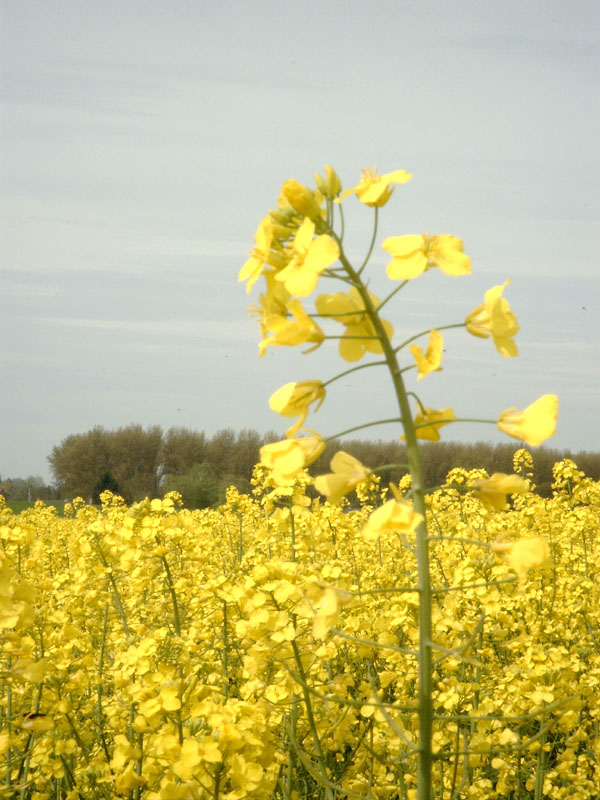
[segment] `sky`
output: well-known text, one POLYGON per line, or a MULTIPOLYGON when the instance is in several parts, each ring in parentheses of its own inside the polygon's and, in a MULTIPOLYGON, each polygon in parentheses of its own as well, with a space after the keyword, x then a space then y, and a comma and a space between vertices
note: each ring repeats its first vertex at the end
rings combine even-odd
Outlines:
MULTIPOLYGON (((397 190, 381 214, 378 240, 368 269, 373 291, 384 295, 392 287, 385 275, 384 237, 412 233, 450 233, 463 239, 474 269, 471 275, 453 279, 433 269, 404 288, 386 308, 398 343, 423 329, 463 321, 491 286, 511 280, 504 293, 519 321, 519 359, 502 358, 491 343, 459 329, 446 334, 443 370, 415 384, 413 372, 406 379, 427 407, 454 409, 457 416, 495 419, 506 407, 524 408, 544 393, 560 396, 558 428, 548 447, 600 451, 600 266, 598 260, 600 8, 596 0, 517 0, 402 2, 200 0, 101 2, 2 0, 0 327, 0 477, 51 476, 46 456, 67 436, 101 425, 109 429, 129 425, 186 426, 211 435, 223 428, 284 431, 290 422, 268 409, 268 397, 285 382, 331 377, 349 365, 339 359, 334 340, 308 355, 295 348, 271 347, 263 360, 258 358, 259 331, 246 312, 260 291, 248 295, 237 278, 260 220, 276 203, 282 182, 291 177, 307 184, 330 162, 347 188, 356 184, 364 167, 409 170, 415 177, 397 190)), ((358 371, 333 384, 324 405, 306 424, 326 436, 378 418, 397 417, 389 375, 379 368, 358 371)), ((368 247, 373 212, 351 197, 345 200, 347 252, 359 264, 368 247)), ((443 429, 443 440, 512 442, 492 425, 458 423, 443 429)), ((372 427, 363 437, 393 440, 397 427, 372 427)), ((316 293, 343 289, 324 280, 316 293)))

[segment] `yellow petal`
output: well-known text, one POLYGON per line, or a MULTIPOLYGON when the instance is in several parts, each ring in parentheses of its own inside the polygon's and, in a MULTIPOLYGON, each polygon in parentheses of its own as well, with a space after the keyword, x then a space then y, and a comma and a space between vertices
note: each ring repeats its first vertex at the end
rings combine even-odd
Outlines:
POLYGON ((538 446, 555 433, 559 402, 557 396, 548 394, 541 397, 523 411, 519 411, 513 407, 505 410, 500 415, 497 422, 498 428, 514 438, 522 440, 533 446, 538 446))

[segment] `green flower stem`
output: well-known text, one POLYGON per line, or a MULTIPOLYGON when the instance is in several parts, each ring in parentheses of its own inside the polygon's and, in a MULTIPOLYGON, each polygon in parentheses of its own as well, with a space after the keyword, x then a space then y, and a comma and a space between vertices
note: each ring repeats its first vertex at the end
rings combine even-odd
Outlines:
POLYGON ((227 601, 223 599, 223 649, 222 668, 224 680, 224 691, 225 699, 227 699, 229 695, 229 651, 230 647, 229 643, 228 632, 227 601))
POLYGON ((393 290, 389 293, 379 305, 376 310, 378 314, 385 305, 403 288, 409 283, 409 280, 404 280, 393 290))
POLYGON ((173 618, 174 628, 177 636, 181 638, 181 626, 179 609, 176 592, 168 562, 164 554, 160 556, 166 575, 168 587, 172 602, 173 610, 173 618))
POLYGON ((342 372, 322 383, 322 386, 325 387, 345 376, 359 370, 375 366, 381 366, 387 363, 384 361, 377 361, 358 365, 342 372))
POLYGON ((323 439, 326 442, 336 439, 358 430, 378 425, 389 424, 398 422, 402 422, 402 418, 389 418, 391 419, 380 420, 368 423, 365 423, 345 430, 341 432, 323 439))
POLYGON ((392 463, 379 466, 370 470, 370 474, 377 474, 378 472, 382 472, 387 470, 396 469, 405 469, 409 470, 410 468, 408 464, 398 463, 392 463))
MULTIPOLYGON (((24 787, 27 786, 31 757, 33 753, 33 748, 30 748, 34 733, 30 731, 28 734, 27 739, 22 749, 22 754, 25 756, 21 760, 15 783, 20 784, 24 787)), ((37 695, 33 708, 33 712, 37 714, 40 708, 43 689, 43 685, 41 683, 38 688, 37 695)), ((21 789, 21 798, 25 798, 25 788, 21 789)))
POLYGON ((293 788, 293 778, 295 767, 295 750, 292 744, 296 739, 297 704, 299 699, 295 693, 292 698, 292 703, 289 720, 288 737, 290 744, 288 751, 288 757, 287 772, 285 786, 285 794, 286 800, 291 800, 293 788))
POLYGON ((373 250, 377 234, 378 226, 378 208, 376 205, 374 208, 375 215, 374 216, 374 222, 372 238, 370 244, 368 251, 364 260, 357 272, 357 275, 360 275, 367 265, 373 250))
POLYGON ((482 541, 474 539, 459 537, 451 537, 445 536, 439 535, 441 536, 429 536, 428 539, 430 541, 436 541, 457 542, 476 545, 477 546, 489 549, 492 546, 487 542, 482 541))
POLYGON ((297 669, 299 674, 299 682, 302 688, 307 717, 319 765, 320 776, 325 786, 325 795, 328 800, 333 800, 333 794, 332 794, 326 769, 326 764, 313 712, 310 694, 306 678, 306 674, 303 666, 299 649, 296 641, 292 639, 291 644, 297 669))
POLYGON ((433 733, 432 668, 432 600, 426 519, 425 490, 416 431, 404 382, 395 352, 367 289, 342 251, 339 260, 345 267, 349 276, 354 282, 374 330, 381 343, 384 355, 393 383, 405 436, 408 460, 412 482, 413 509, 422 517, 416 531, 419 602, 418 617, 419 621, 418 668, 418 717, 419 721, 417 779, 417 800, 432 800, 432 737, 433 733))
MULTIPOLYGON (((409 344, 425 335, 429 334, 433 330, 439 331, 466 327, 466 323, 456 323, 442 326, 441 326, 424 330, 412 336, 393 349, 395 354, 409 344)), ((378 312, 381 307, 379 305, 378 312)))
POLYGON ((65 717, 71 729, 73 736, 83 755, 85 759, 86 763, 89 763, 90 757, 89 750, 78 731, 72 718, 69 713, 65 713, 65 717))
POLYGON ((441 425, 459 422, 490 424, 497 425, 497 420, 484 419, 478 418, 451 418, 453 419, 441 420, 436 420, 432 422, 426 422, 414 426, 416 430, 423 428, 436 427, 441 425))
POLYGON ((358 637, 347 634, 336 627, 332 627, 331 632, 337 637, 351 641, 354 643, 373 647, 377 650, 386 650, 412 656, 418 656, 418 652, 408 648, 404 648, 393 645, 387 644, 372 640, 358 637))
POLYGON ((369 340, 378 340, 381 338, 378 336, 352 335, 327 335, 323 338, 327 340, 351 339, 362 340, 360 341, 369 340))
POLYGON ((289 509, 290 531, 291 536, 290 545, 291 552, 290 553, 290 559, 293 564, 296 560, 296 538, 295 523, 293 509, 293 502, 291 497, 289 500, 289 509))
POLYGON ((486 587, 495 586, 508 583, 514 583, 517 579, 516 574, 515 576, 488 582, 482 582, 458 585, 434 589, 430 590, 432 594, 443 594, 455 591, 460 591, 464 589, 468 589, 486 587))
POLYGON ((243 515, 239 513, 238 517, 239 521, 239 532, 237 545, 238 557, 238 564, 242 562, 244 554, 243 526, 243 515))
POLYGON ((131 641, 131 631, 128 624, 124 608, 118 586, 111 568, 102 549, 99 538, 96 534, 94 539, 101 562, 105 568, 109 582, 112 588, 115 608, 120 617, 127 640, 131 641))
POLYGON ((340 216, 340 232, 339 236, 334 237, 339 240, 338 241, 341 247, 344 235, 345 229, 345 222, 343 209, 343 205, 340 203, 337 204, 339 210, 340 216))
MULTIPOLYGON (((5 781, 9 788, 9 791, 12 781, 12 747, 10 746, 12 731, 12 716, 13 712, 12 703, 12 687, 10 681, 6 682, 6 708, 7 730, 9 745, 6 751, 6 766, 5 781)), ((9 652, 7 659, 7 664, 6 669, 9 674, 12 666, 12 657, 9 652)))
POLYGON ((109 603, 106 601, 104 609, 103 626, 98 663, 97 703, 96 704, 96 720, 102 747, 107 763, 110 763, 110 755, 105 735, 103 722, 104 718, 103 709, 103 682, 104 662, 108 623, 109 603))
MULTIPOLYGON (((365 309, 357 309, 359 310, 354 310, 342 312, 333 312, 324 314, 316 313, 310 313, 309 315, 311 319, 334 319, 340 317, 345 317, 355 315, 365 316, 365 309)), ((353 283, 350 281, 346 280, 346 282, 353 283)), ((365 337, 359 337, 362 338, 367 338, 365 337)))
POLYGON ((327 269, 320 273, 322 277, 334 278, 350 285, 353 285, 351 281, 346 277, 341 270, 327 269))

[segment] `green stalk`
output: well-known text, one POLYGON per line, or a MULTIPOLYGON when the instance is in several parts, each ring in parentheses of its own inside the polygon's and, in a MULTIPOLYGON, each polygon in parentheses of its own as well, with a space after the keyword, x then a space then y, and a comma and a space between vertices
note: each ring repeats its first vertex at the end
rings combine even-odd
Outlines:
POLYGON ((96 718, 100 739, 107 763, 110 763, 110 755, 104 731, 103 716, 103 683, 104 659, 107 633, 109 604, 106 601, 104 612, 103 627, 98 666, 97 702, 96 709, 96 718))
MULTIPOLYGON (((140 753, 139 757, 136 762, 134 767, 134 771, 137 775, 142 776, 143 758, 143 733, 139 732, 138 735, 137 745, 140 753)), ((137 786, 134 793, 134 800, 139 800, 141 796, 141 786, 137 786)))
POLYGON ((293 511, 293 503, 290 497, 289 506, 289 512, 291 540, 290 546, 291 550, 290 557, 291 562, 296 562, 296 554, 295 549, 296 545, 295 528, 295 523, 293 511))
POLYGON ((112 588, 115 607, 121 619, 126 638, 129 642, 131 638, 131 632, 127 622, 125 611, 117 584, 114 575, 100 544, 99 538, 96 535, 94 538, 97 550, 101 561, 107 572, 107 576, 112 588))
POLYGON ((389 419, 379 420, 368 423, 361 424, 337 433, 331 436, 324 438, 323 441, 327 442, 339 438, 348 434, 368 427, 372 427, 378 425, 389 424, 402 421, 402 418, 391 418, 389 419))
POLYGON ((287 771, 285 787, 285 794, 286 800, 291 800, 292 796, 293 782, 295 767, 295 752, 292 744, 296 739, 297 702, 297 696, 294 694, 292 698, 292 705, 289 720, 289 728, 288 735, 289 743, 287 771))
POLYGON ((334 800, 334 796, 331 791, 330 782, 327 775, 325 759, 320 740, 313 712, 309 688, 307 683, 306 674, 302 662, 298 646, 295 640, 292 640, 291 644, 297 669, 300 677, 300 684, 302 688, 307 716, 319 765, 319 770, 325 790, 325 795, 328 800, 334 800))
POLYGON ((238 550, 238 562, 241 564, 244 554, 243 531, 243 514, 238 514, 239 523, 238 550))
POLYGON ((387 363, 384 361, 377 361, 363 364, 347 369, 333 377, 329 379, 321 384, 325 387, 337 380, 349 374, 359 370, 375 366, 385 365, 387 363))
POLYGON ((376 309, 378 314, 384 306, 402 289, 409 283, 409 280, 404 280, 393 290, 386 296, 376 309))
POLYGON ((371 240, 369 248, 366 256, 362 264, 358 270, 356 275, 360 275, 367 265, 373 250, 373 248, 376 240, 378 225, 379 208, 375 205, 374 210, 375 214, 374 219, 373 231, 371 240))
POLYGON ((342 251, 339 259, 360 295, 366 312, 375 332, 381 343, 384 355, 392 380, 404 431, 408 463, 412 480, 412 495, 415 512, 421 515, 422 520, 416 530, 416 542, 419 598, 418 691, 418 714, 419 726, 418 737, 417 800, 432 800, 432 743, 433 721, 432 684, 432 596, 430 578, 429 547, 426 522, 425 489, 416 432, 408 397, 395 351, 387 335, 381 320, 365 286, 342 251))
POLYGON ((225 703, 229 695, 229 649, 228 630, 227 607, 227 600, 223 600, 223 649, 222 668, 224 679, 224 689, 225 703))
MULTIPOLYGON (((394 348, 394 352, 396 353, 412 342, 428 334, 433 330, 439 331, 466 327, 466 323, 455 323, 424 330, 410 337, 394 348)), ((382 307, 380 305, 377 311, 382 307)))
MULTIPOLYGON (((12 706, 12 689, 10 681, 7 681, 6 688, 7 692, 6 699, 6 709, 7 731, 9 738, 9 743, 12 735, 12 715, 13 711, 12 706)), ((12 778, 11 780, 12 770, 12 747, 9 745, 6 752, 6 766, 5 781, 9 788, 10 789, 12 778)), ((9 652, 7 660, 7 672, 10 673, 12 665, 12 657, 9 652)))
POLYGON ((164 554, 160 557, 164 567, 167 579, 167 583, 172 602, 173 612, 173 617, 174 629, 177 636, 181 638, 181 626, 179 609, 176 592, 170 569, 165 555, 164 554))

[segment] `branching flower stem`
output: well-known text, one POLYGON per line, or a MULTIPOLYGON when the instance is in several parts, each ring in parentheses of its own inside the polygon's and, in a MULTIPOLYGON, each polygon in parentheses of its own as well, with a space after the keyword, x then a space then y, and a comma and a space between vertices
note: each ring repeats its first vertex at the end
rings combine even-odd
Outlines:
POLYGON ((341 378, 358 370, 359 370, 375 366, 381 366, 387 363, 384 361, 376 361, 363 364, 353 367, 338 374, 323 383, 323 387, 327 386, 341 378))
POLYGON ((409 283, 409 280, 404 280, 382 300, 377 309, 378 314, 384 306, 401 290, 409 283))
POLYGON ((373 232, 372 237, 368 251, 364 260, 356 274, 359 276, 366 267, 371 256, 376 239, 378 226, 378 222, 379 210, 377 206, 375 206, 374 209, 375 214, 374 219, 373 232))
POLYGON ((323 439, 326 442, 337 439, 348 434, 368 427, 372 427, 378 425, 389 424, 398 422, 402 422, 402 418, 388 418, 390 419, 379 420, 368 423, 365 423, 345 430, 323 439))
POLYGON ((313 712, 309 689, 307 684, 305 671, 303 666, 299 649, 295 640, 292 640, 291 644, 294 655, 294 658, 299 675, 305 703, 306 711, 315 749, 319 764, 319 768, 325 789, 325 795, 328 800, 333 800, 334 796, 329 785, 329 781, 326 769, 326 764, 313 712))
MULTIPOLYGON (((429 334, 434 329, 426 329, 410 337, 394 348, 394 353, 397 353, 409 344, 425 335, 429 334)), ((435 330, 439 331, 466 327, 466 323, 455 323, 442 326, 437 326, 435 330)), ((383 303, 378 307, 377 311, 379 311, 383 303)))
POLYGON ((419 598, 418 693, 418 717, 419 721, 417 781, 417 800, 432 800, 432 729, 433 717, 432 686, 432 598, 430 578, 429 549, 426 522, 425 490, 416 431, 396 352, 392 345, 366 287, 342 251, 339 258, 349 277, 355 285, 376 335, 380 341, 393 384, 405 436, 408 462, 412 481, 412 492, 414 511, 423 517, 416 530, 416 542, 419 598))

